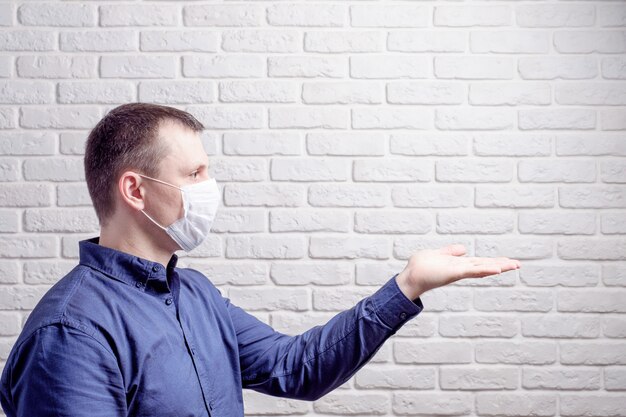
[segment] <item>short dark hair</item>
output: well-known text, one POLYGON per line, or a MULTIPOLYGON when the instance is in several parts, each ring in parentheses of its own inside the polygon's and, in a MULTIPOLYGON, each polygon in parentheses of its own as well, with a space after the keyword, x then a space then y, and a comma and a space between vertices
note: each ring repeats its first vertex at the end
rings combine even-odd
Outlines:
POLYGON ((84 166, 87 185, 100 225, 104 225, 115 210, 113 194, 120 175, 127 169, 136 169, 146 175, 155 177, 159 176, 160 161, 168 149, 158 136, 159 124, 168 121, 178 123, 196 132, 200 132, 205 128, 195 117, 184 111, 172 107, 146 103, 129 103, 118 106, 107 113, 91 131, 87 139, 84 158, 84 166))

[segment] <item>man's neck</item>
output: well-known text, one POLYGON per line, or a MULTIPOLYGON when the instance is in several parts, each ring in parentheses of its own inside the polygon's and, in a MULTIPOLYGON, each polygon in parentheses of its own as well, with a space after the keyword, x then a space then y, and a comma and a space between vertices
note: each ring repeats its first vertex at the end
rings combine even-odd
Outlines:
POLYGON ((155 245, 150 237, 143 235, 141 231, 131 226, 115 227, 114 225, 120 223, 111 222, 110 224, 101 228, 99 242, 100 245, 107 247, 161 264, 166 267, 174 253, 163 249, 155 245))

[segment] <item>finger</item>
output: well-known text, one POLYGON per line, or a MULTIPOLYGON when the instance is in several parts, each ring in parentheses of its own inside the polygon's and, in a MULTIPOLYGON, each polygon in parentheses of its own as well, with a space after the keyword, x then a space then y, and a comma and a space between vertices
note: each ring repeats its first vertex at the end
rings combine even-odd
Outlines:
POLYGON ((439 253, 446 255, 461 256, 465 254, 466 252, 465 246, 461 244, 452 244, 446 246, 439 249, 439 253))

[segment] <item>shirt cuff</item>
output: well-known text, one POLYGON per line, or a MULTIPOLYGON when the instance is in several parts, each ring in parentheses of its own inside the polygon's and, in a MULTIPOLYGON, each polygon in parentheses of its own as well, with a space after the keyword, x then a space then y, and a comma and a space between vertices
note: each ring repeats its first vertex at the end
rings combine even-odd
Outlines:
POLYGON ((376 310, 378 316, 383 323, 395 331, 408 321, 419 314, 424 308, 420 297, 414 300, 409 299, 401 290, 398 285, 396 279, 397 273, 373 294, 370 297, 376 310))

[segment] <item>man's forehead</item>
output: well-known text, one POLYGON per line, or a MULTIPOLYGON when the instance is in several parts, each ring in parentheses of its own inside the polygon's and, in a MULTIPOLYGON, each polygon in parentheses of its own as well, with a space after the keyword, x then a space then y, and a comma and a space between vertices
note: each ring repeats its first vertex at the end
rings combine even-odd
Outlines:
POLYGON ((208 157, 204 149, 199 132, 196 132, 184 126, 177 123, 163 123, 159 129, 159 139, 168 149, 164 159, 175 163, 183 168, 189 168, 208 165, 208 157))

